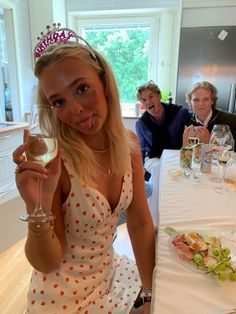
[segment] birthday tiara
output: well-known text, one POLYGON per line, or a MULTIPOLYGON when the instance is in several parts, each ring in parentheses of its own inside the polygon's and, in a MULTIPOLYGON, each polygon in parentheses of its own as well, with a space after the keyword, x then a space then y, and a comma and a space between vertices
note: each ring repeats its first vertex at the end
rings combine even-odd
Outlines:
POLYGON ((81 41, 85 44, 85 47, 89 52, 94 60, 97 61, 97 58, 95 53, 93 49, 88 43, 85 39, 78 35, 72 30, 68 28, 60 28, 61 24, 59 23, 55 24, 54 22, 52 30, 48 24, 46 27, 47 31, 45 34, 41 31, 41 37, 36 37, 39 41, 37 45, 35 46, 34 51, 34 59, 35 63, 41 56, 47 53, 47 48, 50 46, 55 45, 78 46, 80 40, 81 41))

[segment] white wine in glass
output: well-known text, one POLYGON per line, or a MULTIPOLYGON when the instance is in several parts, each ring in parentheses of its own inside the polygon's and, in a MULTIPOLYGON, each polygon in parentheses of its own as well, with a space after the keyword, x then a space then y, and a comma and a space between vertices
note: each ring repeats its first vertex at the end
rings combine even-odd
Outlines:
MULTIPOLYGON (((54 116, 51 108, 43 108, 36 106, 34 106, 32 114, 32 120, 30 124, 30 129, 31 133, 28 134, 26 141, 26 152, 25 152, 27 160, 29 160, 42 165, 45 166, 57 156, 58 148, 57 138, 53 135, 46 134, 40 130, 39 125, 37 120, 39 115, 43 110, 44 117, 46 113, 48 115, 54 116)), ((30 214, 24 214, 20 216, 20 219, 25 221, 32 222, 45 222, 53 220, 55 217, 51 214, 47 214, 42 207, 41 203, 42 189, 42 185, 43 183, 41 178, 37 178, 37 190, 35 210, 30 214)))
POLYGON ((188 144, 193 147, 194 146, 198 144, 199 142, 199 138, 197 137, 188 137, 188 144))
POLYGON ((30 160, 45 166, 52 160, 56 157, 57 153, 57 141, 55 137, 50 137, 46 135, 40 134, 29 134, 28 138, 27 139, 27 144, 28 148, 26 152, 27 161, 28 160, 30 160))
POLYGON ((192 147, 193 147, 199 143, 200 141, 198 135, 199 134, 198 131, 199 133, 198 129, 199 131, 198 127, 194 126, 192 126, 190 130, 188 140, 188 144, 192 147))

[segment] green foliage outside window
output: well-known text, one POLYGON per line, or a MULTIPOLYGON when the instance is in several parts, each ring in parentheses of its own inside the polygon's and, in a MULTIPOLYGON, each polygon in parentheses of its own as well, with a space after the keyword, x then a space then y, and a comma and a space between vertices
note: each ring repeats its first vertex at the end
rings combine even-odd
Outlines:
POLYGON ((139 28, 124 28, 105 30, 90 30, 85 31, 86 39, 92 47, 99 51, 109 62, 115 74, 119 89, 122 104, 123 103, 136 103, 136 88, 148 80, 149 52, 149 28, 147 27, 139 28))

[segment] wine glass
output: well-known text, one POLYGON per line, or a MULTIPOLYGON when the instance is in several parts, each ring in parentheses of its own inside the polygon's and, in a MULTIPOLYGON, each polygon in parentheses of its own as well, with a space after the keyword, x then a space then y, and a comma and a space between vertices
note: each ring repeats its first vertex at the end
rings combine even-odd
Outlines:
POLYGON ((226 172, 227 166, 228 168, 231 164, 232 166, 232 160, 231 153, 227 150, 225 150, 218 153, 218 160, 220 167, 221 165, 223 169, 222 170, 221 183, 216 189, 217 192, 222 193, 228 193, 229 191, 225 185, 224 182, 226 172))
POLYGON ((215 132, 222 132, 225 136, 227 133, 227 138, 225 138, 225 145, 229 145, 232 146, 232 151, 234 150, 235 142, 229 125, 225 124, 215 124, 212 129, 211 134, 213 134, 215 132))
POLYGON ((193 147, 197 144, 199 143, 198 131, 198 127, 193 126, 190 130, 190 131, 188 139, 188 144, 192 147, 193 147))
POLYGON ((221 180, 219 177, 219 172, 220 166, 218 160, 219 155, 223 153, 221 152, 228 150, 232 150, 233 146, 234 146, 233 137, 230 136, 231 133, 231 131, 229 135, 228 131, 215 131, 211 133, 211 135, 209 143, 210 144, 213 146, 213 162, 214 164, 214 160, 217 167, 217 175, 213 177, 210 178, 211 181, 216 182, 221 182, 221 180))
MULTIPOLYGON (((55 118, 53 110, 49 107, 45 108, 35 105, 33 108, 30 121, 30 132, 27 137, 26 142, 26 150, 25 154, 28 161, 29 160, 39 164, 45 167, 47 164, 57 156, 58 147, 57 140, 54 134, 48 134, 41 129, 39 123, 39 115, 46 117, 50 115, 51 117, 55 118)), ((42 207, 41 202, 42 188, 43 182, 42 178, 37 178, 37 190, 35 210, 30 214, 24 214, 20 216, 20 219, 25 221, 32 222, 43 222, 52 221, 55 217, 51 214, 47 214, 42 207)))

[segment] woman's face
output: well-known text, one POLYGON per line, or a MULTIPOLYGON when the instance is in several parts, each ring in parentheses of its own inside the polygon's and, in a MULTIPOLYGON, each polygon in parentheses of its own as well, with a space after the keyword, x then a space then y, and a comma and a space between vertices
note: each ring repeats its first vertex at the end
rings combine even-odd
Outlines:
POLYGON ((212 108, 213 102, 212 98, 212 94, 210 90, 207 90, 203 88, 199 88, 192 94, 191 101, 191 105, 198 118, 201 120, 203 120, 207 118, 212 108))
POLYGON ((140 100, 141 104, 142 104, 146 111, 147 111, 152 115, 154 116, 159 113, 159 112, 162 108, 161 103, 161 95, 148 89, 141 91, 140 100))
POLYGON ((44 69, 40 76, 41 88, 49 103, 55 108, 58 119, 59 119, 69 126, 85 135, 93 135, 99 132, 102 128, 107 117, 107 103, 102 82, 96 73, 82 60, 78 58, 69 58, 62 61, 54 63, 44 69))

